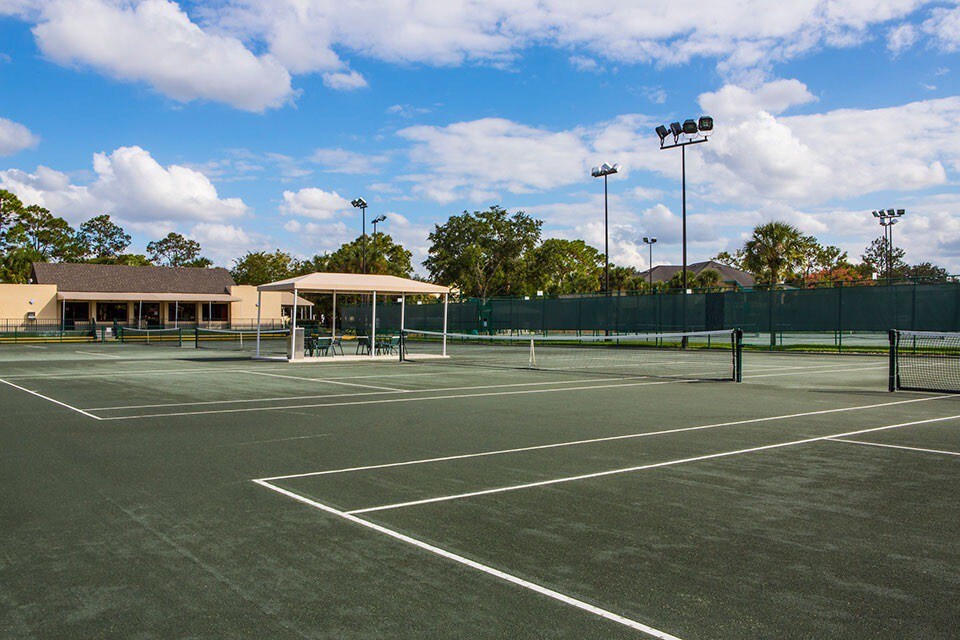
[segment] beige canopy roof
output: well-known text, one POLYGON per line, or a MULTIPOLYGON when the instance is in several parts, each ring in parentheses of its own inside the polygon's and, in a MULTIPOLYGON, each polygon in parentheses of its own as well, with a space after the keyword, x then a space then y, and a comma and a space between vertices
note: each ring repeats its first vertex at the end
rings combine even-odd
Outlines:
POLYGON ((232 302, 241 300, 241 298, 226 294, 170 293, 131 293, 109 292, 74 292, 64 291, 57 294, 58 300, 77 301, 142 301, 146 302, 155 301, 182 302, 232 302))
MULTIPOLYGON (((292 292, 281 292, 281 306, 292 306, 294 303, 294 296, 292 292)), ((298 306, 304 306, 309 307, 314 305, 313 303, 300 296, 296 296, 298 306)))
POLYGON ((387 275, 372 275, 318 272, 258 286, 258 291, 289 291, 321 293, 370 293, 401 294, 444 294, 450 292, 450 288, 429 283, 387 275))

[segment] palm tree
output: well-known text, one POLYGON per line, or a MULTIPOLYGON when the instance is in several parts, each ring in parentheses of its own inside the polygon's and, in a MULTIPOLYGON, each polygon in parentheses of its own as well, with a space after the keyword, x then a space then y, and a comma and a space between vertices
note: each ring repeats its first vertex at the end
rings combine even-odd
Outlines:
POLYGON ((752 237, 745 243, 743 261, 745 268, 753 273, 760 280, 775 285, 796 268, 803 258, 804 236, 796 227, 784 222, 775 221, 759 225, 754 228, 752 237))

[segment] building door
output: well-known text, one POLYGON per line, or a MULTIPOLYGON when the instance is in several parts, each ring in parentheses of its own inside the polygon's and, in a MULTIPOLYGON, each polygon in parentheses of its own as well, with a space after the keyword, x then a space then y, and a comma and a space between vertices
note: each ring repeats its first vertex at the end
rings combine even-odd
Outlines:
POLYGON ((68 302, 64 303, 64 323, 67 329, 75 327, 76 323, 88 323, 91 319, 90 310, 90 306, 89 302, 68 302))

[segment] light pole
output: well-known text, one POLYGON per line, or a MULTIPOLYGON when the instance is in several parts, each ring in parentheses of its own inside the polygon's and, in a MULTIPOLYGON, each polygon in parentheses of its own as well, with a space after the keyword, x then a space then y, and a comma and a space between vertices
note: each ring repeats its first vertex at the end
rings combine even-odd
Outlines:
POLYGON ((608 194, 607 179, 609 175, 618 173, 620 165, 616 163, 612 165, 608 163, 603 163, 602 165, 592 168, 591 175, 596 178, 603 177, 604 181, 604 215, 605 237, 605 285, 604 289, 607 294, 610 290, 609 271, 609 244, 608 221, 608 194))
POLYGON ((387 219, 385 215, 380 215, 372 220, 373 230, 373 249, 375 253, 377 246, 377 225, 383 222, 387 219))
POLYGON ((653 267, 652 260, 652 255, 653 245, 657 242, 657 238, 653 237, 643 237, 643 242, 648 245, 649 253, 648 272, 648 276, 649 284, 652 291, 652 271, 653 267))
POLYGON ((874 217, 878 219, 879 222, 884 229, 885 253, 886 268, 888 280, 888 284, 892 284, 893 274, 893 227, 905 213, 905 209, 888 209, 886 210, 880 209, 872 212, 874 217))
MULTIPOLYGON (((682 315, 683 331, 687 332, 687 311, 686 294, 688 289, 687 276, 687 242, 686 217, 685 146, 706 142, 713 129, 713 118, 708 116, 700 116, 698 121, 691 119, 686 119, 682 125, 678 122, 671 123, 669 129, 661 124, 655 130, 659 137, 661 150, 681 147, 682 163, 682 280, 683 294, 682 315), (667 138, 672 135, 674 142, 665 144, 667 138)), ((686 346, 686 338, 683 345, 686 346)))
POLYGON ((361 266, 361 272, 365 274, 366 272, 365 256, 366 250, 365 216, 365 212, 368 205, 366 201, 362 198, 357 198, 351 202, 352 206, 356 208, 360 208, 362 211, 362 243, 361 266))

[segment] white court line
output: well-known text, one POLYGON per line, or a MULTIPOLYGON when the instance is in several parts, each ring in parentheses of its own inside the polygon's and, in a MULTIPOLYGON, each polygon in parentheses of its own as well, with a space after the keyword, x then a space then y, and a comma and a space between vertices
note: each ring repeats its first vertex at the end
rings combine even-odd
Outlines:
POLYGON ((45 400, 99 421, 103 419, 102 418, 86 411, 49 397, 29 389, 25 388, 3 379, 0 379, 0 382, 14 388, 45 400))
POLYGON ((327 383, 337 385, 357 387, 375 389, 384 391, 399 392, 406 392, 409 390, 379 386, 357 383, 344 382, 336 380, 321 378, 311 378, 270 373, 265 372, 249 371, 245 371, 245 373, 256 375, 319 383, 327 383))
MULTIPOLYGON (((90 411, 99 411, 172 407, 201 406, 223 404, 233 404, 295 400, 302 400, 345 397, 361 397, 392 394, 398 392, 392 391, 372 391, 364 392, 327 394, 246 399, 186 402, 167 403, 86 408, 90 411)), ((534 382, 438 388, 406 389, 402 393, 425 393, 449 391, 478 390, 496 388, 506 388, 562 384, 598 382, 609 382, 611 377, 602 378, 567 380, 557 380, 534 382)), ((299 407, 296 405, 292 407, 277 407, 286 409, 299 407)))
POLYGON ((610 621, 633 629, 662 640, 681 640, 668 633, 548 588, 541 585, 467 558, 388 528, 331 507, 258 479, 252 482, 314 508, 385 535, 418 548, 497 578, 520 587, 537 593, 610 621))
POLYGON ((79 354, 96 356, 101 357, 110 358, 115 359, 122 357, 114 355, 92 352, 82 351, 77 350, 75 353, 79 354))
POLYGON ((352 515, 462 499, 474 497, 541 487, 638 471, 679 465, 683 464, 801 445, 874 432, 937 422, 960 419, 960 414, 951 416, 921 420, 830 435, 803 439, 755 447, 643 465, 522 484, 437 497, 352 510, 345 513, 352 515))
POLYGON ((272 481, 379 469, 414 465, 531 451, 647 437, 773 421, 878 408, 939 399, 956 398, 953 394, 930 397, 917 398, 867 405, 859 405, 855 406, 749 419, 656 431, 578 440, 516 448, 490 451, 380 464, 260 478, 265 481, 272 481))
MULTIPOLYGON (((120 420, 197 415, 210 415, 214 414, 271 411, 278 410, 349 406, 368 404, 376 404, 469 398, 571 391, 657 385, 699 382, 695 380, 681 379, 651 382, 598 385, 582 387, 564 387, 557 389, 544 389, 436 396, 395 398, 355 401, 271 407, 256 407, 147 414, 141 414, 130 416, 114 416, 100 418, 104 420, 120 420)), ((744 376, 745 379, 789 374, 761 374, 757 376, 744 376)), ((810 373, 826 373, 847 371, 848 369, 816 371, 810 373)), ((499 389, 503 385, 490 385, 499 389)), ((411 393, 408 389, 404 393, 411 393)))
MULTIPOLYGON (((516 395, 527 394, 563 392, 586 390, 684 383, 695 382, 691 380, 669 380, 665 381, 599 385, 576 387, 563 387, 556 389, 542 389, 503 391, 471 394, 457 394, 436 396, 414 397, 408 397, 300 405, 269 407, 258 407, 149 414, 140 414, 129 416, 116 416, 99 418, 104 421, 184 416, 268 411, 362 405, 428 401, 516 395)), ((503 385, 491 385, 499 389, 503 385)))
POLYGON ((258 444, 283 442, 287 441, 327 437, 334 435, 330 433, 324 433, 322 434, 318 434, 283 438, 266 440, 251 441, 238 443, 231 443, 217 446, 223 447, 230 446, 244 446, 258 444))
POLYGON ((864 441, 845 439, 837 437, 830 441, 877 447, 897 449, 928 453, 941 454, 955 456, 960 456, 960 452, 929 449, 898 445, 886 444, 864 441))
POLYGON ((797 375, 806 375, 826 373, 833 373, 856 372, 886 369, 888 365, 873 365, 873 366, 853 368, 834 369, 822 370, 808 370, 773 373, 769 373, 746 375, 743 376, 744 379, 762 378, 771 377, 797 375))

